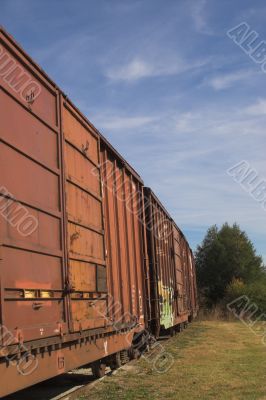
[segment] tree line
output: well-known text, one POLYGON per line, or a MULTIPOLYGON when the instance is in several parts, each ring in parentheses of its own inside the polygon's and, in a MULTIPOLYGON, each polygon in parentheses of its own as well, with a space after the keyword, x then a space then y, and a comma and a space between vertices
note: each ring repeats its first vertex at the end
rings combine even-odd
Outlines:
POLYGON ((202 243, 197 249, 195 254, 197 277, 201 305, 210 308, 219 305, 224 306, 242 295, 249 297, 251 301, 258 305, 262 312, 266 311, 266 270, 261 256, 257 255, 256 249, 246 233, 240 229, 239 225, 235 224, 231 226, 226 222, 220 229, 215 225, 210 227, 202 243))

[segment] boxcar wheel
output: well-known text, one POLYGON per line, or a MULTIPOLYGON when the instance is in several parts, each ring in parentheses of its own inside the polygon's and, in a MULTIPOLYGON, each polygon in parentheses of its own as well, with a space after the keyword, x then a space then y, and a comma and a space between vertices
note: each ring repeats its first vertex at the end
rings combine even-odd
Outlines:
POLYGON ((100 361, 99 361, 92 364, 92 372, 94 377, 97 378, 101 378, 105 375, 106 365, 100 361))
POLYGON ((121 367, 122 365, 120 352, 119 352, 115 354, 112 361, 110 366, 111 370, 115 370, 121 367))
POLYGON ((129 356, 131 360, 138 359, 140 357, 140 353, 138 349, 132 348, 129 351, 129 356))

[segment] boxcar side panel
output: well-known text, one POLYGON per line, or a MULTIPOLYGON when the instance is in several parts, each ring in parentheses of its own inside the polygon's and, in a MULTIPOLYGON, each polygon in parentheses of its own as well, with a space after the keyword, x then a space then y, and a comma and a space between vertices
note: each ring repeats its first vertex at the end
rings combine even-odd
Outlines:
POLYGON ((58 91, 29 61, 9 39, 0 31, 0 153, 0 247, 1 305, 1 323, 12 335, 12 342, 24 342, 54 336, 58 336, 67 331, 67 316, 66 303, 63 295, 65 283, 63 232, 62 180, 61 171, 62 162, 60 146, 59 107, 58 91))
POLYGON ((105 222, 108 286, 108 292, 110 295, 108 311, 110 320, 116 323, 120 322, 133 324, 137 322, 143 327, 144 325, 144 281, 143 277, 144 271, 143 265, 145 257, 143 246, 142 229, 143 225, 142 216, 142 184, 123 166, 121 162, 106 145, 102 141, 101 150, 101 155, 102 175, 104 196, 103 198, 105 222))

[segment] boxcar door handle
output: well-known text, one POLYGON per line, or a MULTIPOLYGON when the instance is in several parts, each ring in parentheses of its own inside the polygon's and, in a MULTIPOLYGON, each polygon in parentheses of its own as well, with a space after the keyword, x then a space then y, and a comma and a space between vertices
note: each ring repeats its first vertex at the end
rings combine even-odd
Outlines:
POLYGON ((38 310, 43 307, 43 303, 39 303, 35 302, 35 304, 34 302, 32 306, 34 310, 38 310))

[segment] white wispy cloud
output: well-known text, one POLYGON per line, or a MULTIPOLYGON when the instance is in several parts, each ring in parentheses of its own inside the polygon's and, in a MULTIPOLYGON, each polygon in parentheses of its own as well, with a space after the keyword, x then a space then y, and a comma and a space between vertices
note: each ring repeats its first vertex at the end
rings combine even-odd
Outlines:
POLYGON ((266 99, 259 99, 256 103, 246 108, 245 112, 253 116, 261 116, 266 115, 266 99))
POLYGON ((209 35, 213 33, 207 23, 207 0, 190 0, 189 3, 189 7, 192 19, 194 23, 196 30, 200 33, 207 34, 209 35))
POLYGON ((153 77, 177 75, 184 72, 205 66, 209 62, 209 58, 196 60, 187 61, 176 55, 166 58, 161 53, 161 56, 159 48, 157 56, 153 56, 148 59, 143 56, 134 58, 127 63, 112 66, 105 71, 105 76, 112 81, 124 81, 133 82, 143 78, 149 78, 153 77))
POLYGON ((143 116, 108 116, 103 114, 101 115, 95 115, 94 117, 92 113, 92 118, 94 122, 100 129, 104 129, 106 131, 112 131, 129 130, 142 127, 149 125, 157 119, 155 117, 143 116))
POLYGON ((192 12, 192 17, 198 30, 202 30, 206 28, 206 20, 204 16, 204 11, 206 4, 206 0, 196 0, 198 1, 193 1, 193 4, 191 8, 192 12))
POLYGON ((196 121, 198 116, 191 112, 186 112, 181 114, 177 117, 176 128, 177 132, 183 133, 191 131, 193 124, 195 128, 195 121, 196 121))
POLYGON ((132 81, 147 77, 154 75, 154 66, 147 62, 138 58, 136 58, 124 65, 113 67, 107 70, 106 75, 109 79, 114 80, 119 80, 132 81))
POLYGON ((249 79, 255 73, 252 71, 249 70, 245 71, 240 71, 232 72, 227 74, 223 74, 217 75, 211 78, 206 81, 209 86, 216 90, 222 90, 230 88, 236 83, 249 79))

